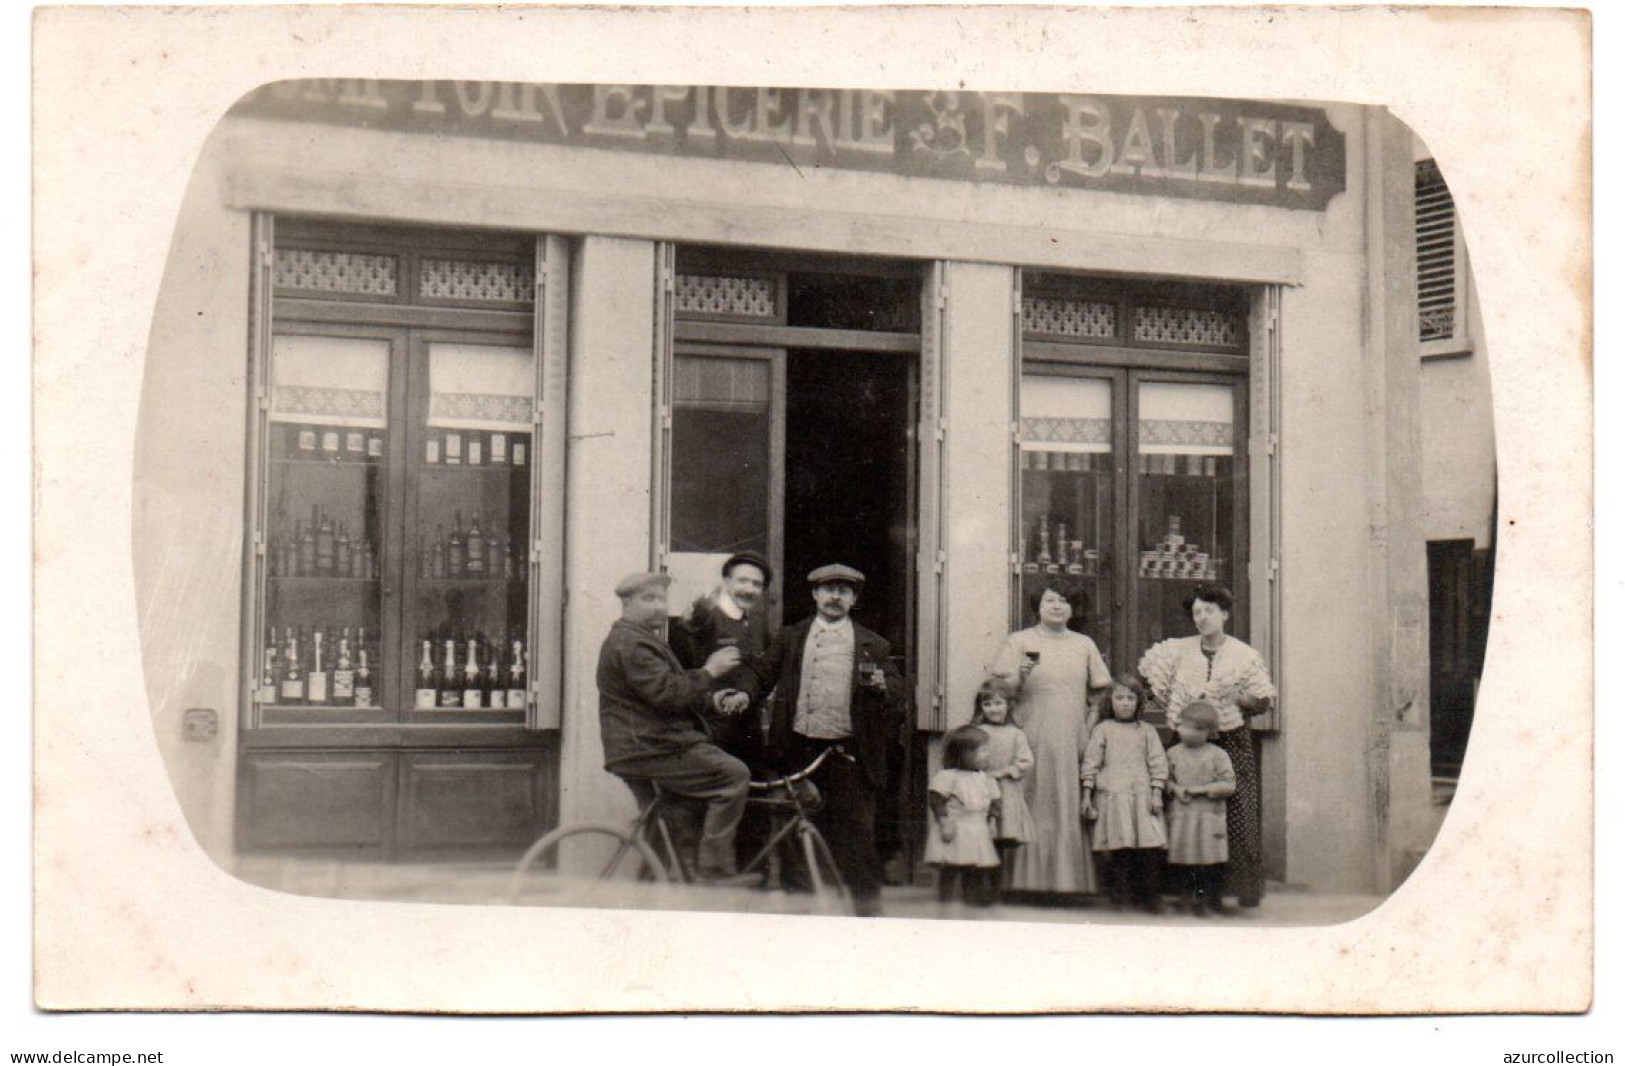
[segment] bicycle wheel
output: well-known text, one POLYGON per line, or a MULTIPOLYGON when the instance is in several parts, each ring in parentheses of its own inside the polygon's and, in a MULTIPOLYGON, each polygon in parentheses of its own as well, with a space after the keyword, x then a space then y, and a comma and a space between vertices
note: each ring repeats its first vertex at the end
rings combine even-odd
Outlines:
POLYGON ((664 884, 668 879, 667 871, 652 847, 640 837, 632 837, 624 828, 606 824, 581 824, 557 828, 536 841, 520 859, 509 881, 509 902, 593 902, 596 887, 642 883, 664 884))
POLYGON ((816 827, 808 823, 799 828, 799 835, 803 858, 807 868, 818 909, 826 913, 845 915, 852 913, 851 901, 827 843, 816 827))

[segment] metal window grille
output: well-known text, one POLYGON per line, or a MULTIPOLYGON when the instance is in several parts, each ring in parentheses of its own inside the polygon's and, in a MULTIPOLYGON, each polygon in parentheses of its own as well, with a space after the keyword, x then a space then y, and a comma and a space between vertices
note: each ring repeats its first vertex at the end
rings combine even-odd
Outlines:
POLYGON ((1110 340, 1117 336, 1117 309, 1114 303, 1090 300, 1037 298, 1028 297, 1022 299, 1022 320, 1024 332, 1039 334, 1110 340))
POLYGON ((678 314, 707 314, 770 319, 776 316, 776 287, 770 278, 688 275, 680 275, 675 278, 675 308, 678 314))
POLYGON ((274 254, 273 284, 278 289, 351 295, 394 296, 398 290, 398 265, 394 256, 292 248, 277 248, 274 254))
POLYGON ((1456 334, 1457 301, 1456 262, 1456 215, 1453 199, 1436 164, 1429 159, 1417 163, 1415 187, 1417 290, 1421 341, 1448 340, 1456 334))
POLYGON ((534 305, 534 268, 527 263, 436 258, 424 258, 421 267, 420 291, 423 298, 431 299, 534 305))
POLYGON ((1241 345, 1242 330, 1240 316, 1232 313, 1183 307, 1144 305, 1135 308, 1134 338, 1141 342, 1239 349, 1241 345))

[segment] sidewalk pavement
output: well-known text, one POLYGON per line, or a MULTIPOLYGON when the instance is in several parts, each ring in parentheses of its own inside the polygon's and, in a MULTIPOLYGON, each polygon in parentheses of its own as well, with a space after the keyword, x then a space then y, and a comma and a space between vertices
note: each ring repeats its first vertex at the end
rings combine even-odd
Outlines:
MULTIPOLYGON (((512 865, 504 863, 392 863, 253 856, 240 857, 232 872, 246 882, 277 891, 334 899, 460 904, 583 907, 806 915, 833 914, 810 895, 756 889, 539 879, 528 881, 516 900, 511 887, 512 865)), ((1129 908, 1114 910, 1101 899, 1092 898, 1051 906, 1003 904, 983 909, 939 904, 932 886, 887 887, 882 893, 882 917, 918 919, 964 919, 1079 924, 1166 924, 1205 927, 1332 925, 1358 918, 1379 906, 1385 897, 1362 895, 1324 895, 1289 886, 1271 885, 1260 907, 1246 910, 1231 906, 1227 917, 1192 917, 1171 905, 1158 917, 1129 908)))

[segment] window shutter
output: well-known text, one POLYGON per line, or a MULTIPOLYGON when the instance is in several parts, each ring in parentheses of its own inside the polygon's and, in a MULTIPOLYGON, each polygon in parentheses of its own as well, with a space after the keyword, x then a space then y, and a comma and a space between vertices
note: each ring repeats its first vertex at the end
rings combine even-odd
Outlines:
POLYGON ((1421 342, 1448 341, 1459 336, 1460 308, 1458 286, 1456 207, 1436 163, 1430 159, 1416 164, 1415 197, 1415 223, 1417 258, 1417 291, 1421 342))
POLYGON ((563 560, 566 448, 568 253, 565 238, 548 235, 536 237, 533 276, 526 281, 534 288, 533 352, 536 376, 533 426, 530 577, 531 601, 529 610, 531 699, 526 711, 526 727, 533 730, 559 729, 562 721, 564 592, 563 560))

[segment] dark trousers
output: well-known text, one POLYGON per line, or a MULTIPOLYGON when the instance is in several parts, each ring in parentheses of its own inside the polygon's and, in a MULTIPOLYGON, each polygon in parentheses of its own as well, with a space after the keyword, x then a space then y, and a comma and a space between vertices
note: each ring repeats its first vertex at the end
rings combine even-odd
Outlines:
POLYGON ((651 784, 674 796, 704 802, 703 822, 699 835, 697 865, 703 873, 733 873, 737 868, 733 841, 746 805, 749 777, 747 765, 711 744, 696 744, 680 751, 656 753, 618 760, 607 768, 625 781, 643 805, 653 796, 651 784))
POLYGON ((938 868, 937 893, 939 902, 950 902, 959 899, 974 906, 991 906, 996 900, 997 886, 1001 871, 1000 867, 986 867, 943 865, 938 868))
POLYGON ((1190 894, 1193 907, 1206 905, 1216 910, 1220 906, 1226 868, 1225 863, 1200 865, 1178 865, 1170 864, 1169 868, 1181 890, 1190 894))
POLYGON ((1148 903, 1155 899, 1158 893, 1164 849, 1156 848, 1127 848, 1094 853, 1101 870, 1103 884, 1110 899, 1114 902, 1148 903))
MULTIPOLYGON (((878 896, 882 882, 882 866, 876 846, 876 813, 879 790, 870 784, 857 763, 850 756, 832 753, 810 779, 822 795, 822 807, 811 818, 828 845, 836 867, 854 900, 870 900, 878 896)), ((786 771, 795 771, 809 764, 832 743, 795 734, 786 771)), ((786 861, 786 882, 805 887, 805 871, 797 854, 786 861)))

